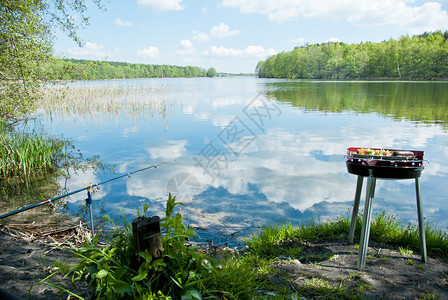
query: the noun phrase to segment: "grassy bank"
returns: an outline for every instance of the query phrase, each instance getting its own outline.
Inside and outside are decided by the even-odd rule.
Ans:
[[[361,273],[353,272],[336,286],[331,286],[325,279],[316,277],[303,279],[300,289],[290,284],[278,284],[279,280],[288,283],[288,279],[272,266],[281,261],[299,261],[303,262],[332,259],[332,253],[318,253],[305,250],[307,243],[335,240],[346,241],[350,223],[349,217],[343,217],[333,222],[312,222],[306,225],[277,224],[264,227],[256,234],[246,239],[247,248],[244,252],[222,248],[218,255],[211,255],[212,252],[205,253],[203,248],[188,245],[187,240],[195,237],[195,231],[182,225],[182,215],[173,211],[176,205],[175,199],[170,197],[167,203],[166,214],[161,223],[162,232],[163,256],[154,260],[147,251],[139,253],[139,264],[135,267],[131,267],[133,253],[131,224],[126,220],[116,225],[115,233],[109,240],[106,247],[99,247],[98,242],[98,235],[73,252],[79,260],[79,264],[73,266],[69,272],[74,281],[88,281],[94,298],[101,299],[239,299],[299,299],[303,297],[338,299],[360,299],[365,291],[371,289],[371,285],[359,280]],[[387,216],[383,213],[374,217],[371,229],[371,240],[408,253],[419,250],[419,230],[413,225],[404,225],[395,217]],[[448,238],[445,232],[427,226],[426,230],[428,253],[433,257],[448,258]],[[141,214],[146,215],[147,206]],[[362,219],[358,218],[358,229]],[[413,260],[407,260],[410,265]]]
[[[294,254],[299,250],[287,245],[293,245],[298,242],[318,242],[324,240],[347,240],[350,224],[350,217],[341,217],[335,222],[326,222],[320,223],[312,222],[309,224],[298,226],[294,226],[290,224],[279,224],[264,227],[258,234],[246,240],[246,242],[251,252],[259,256],[267,258],[274,258],[281,255],[295,258],[301,254]],[[375,241],[381,244],[404,248],[413,251],[420,252],[420,240],[418,226],[411,224],[404,225],[397,216],[388,216],[383,212],[373,218],[371,225],[370,236],[370,240]],[[426,224],[426,236],[427,250],[430,255],[439,257],[448,258],[448,236],[446,232],[435,228],[432,224]],[[361,228],[362,219],[358,216],[355,237],[359,237]]]

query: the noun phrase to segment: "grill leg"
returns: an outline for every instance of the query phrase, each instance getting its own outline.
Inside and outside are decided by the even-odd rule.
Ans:
[[[356,189],[354,202],[352,214],[350,227],[349,231],[348,242],[352,245],[354,240],[354,235],[356,227],[358,213],[360,200],[361,193],[362,189],[363,179],[364,177],[359,175],[357,180],[357,184]]]
[[[423,262],[426,263],[427,261],[426,243],[425,232],[425,228],[423,214],[423,210],[421,196],[420,186],[419,182],[419,178],[415,178],[416,195],[417,201],[418,220],[419,222],[420,243],[421,247],[421,257]]]
[[[362,226],[360,242],[358,258],[357,264],[358,270],[362,270],[365,268],[369,239],[371,221],[373,197],[376,183],[376,178],[371,175],[368,179],[365,206]]]

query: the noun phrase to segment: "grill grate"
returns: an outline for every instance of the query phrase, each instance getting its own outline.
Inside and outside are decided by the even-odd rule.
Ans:
[[[411,178],[419,178],[423,169],[423,159],[424,151],[404,150],[390,149],[386,150],[377,148],[370,148],[366,151],[366,148],[356,147],[351,147],[347,149],[347,163],[348,172],[356,175],[367,176],[372,176],[380,178],[402,179]],[[387,155],[376,155],[379,153],[384,153]],[[366,152],[374,153],[375,154],[365,154]]]

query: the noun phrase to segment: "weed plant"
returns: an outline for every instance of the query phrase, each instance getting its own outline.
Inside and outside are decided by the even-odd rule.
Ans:
[[[106,247],[100,247],[98,243],[99,235],[89,239],[79,248],[74,251],[75,255],[79,258],[79,262],[71,272],[73,281],[84,280],[88,282],[95,299],[200,299],[204,298],[227,299],[251,299],[255,297],[258,291],[264,284],[264,278],[260,275],[267,266],[258,260],[254,268],[254,257],[250,256],[241,259],[235,256],[218,261],[201,254],[197,249],[186,245],[186,240],[195,236],[195,230],[182,225],[182,214],[174,212],[176,206],[182,203],[175,202],[175,197],[169,196],[166,207],[166,216],[161,221],[163,252],[162,258],[155,259],[146,251],[138,253],[139,261],[137,267],[131,268],[134,252],[132,240],[132,229],[129,221],[123,215],[123,221],[117,224],[115,232]],[[146,206],[140,214],[146,216],[148,207]]]

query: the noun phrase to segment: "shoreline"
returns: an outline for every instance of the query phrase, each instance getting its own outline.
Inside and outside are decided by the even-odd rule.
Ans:
[[[422,299],[439,299],[448,298],[448,259],[429,256],[427,264],[422,264],[418,254],[402,253],[393,247],[373,241],[370,244],[366,270],[362,272],[357,270],[356,265],[358,250],[356,245],[350,245],[344,240],[325,240],[316,242],[296,242],[293,247],[304,249],[304,258],[296,259],[280,256],[272,260],[271,267],[276,271],[266,275],[273,284],[280,287],[287,286],[293,290],[297,290],[309,300],[308,296],[301,291],[307,290],[307,284],[324,284],[337,291],[343,285],[345,294],[352,289],[363,289],[361,295],[369,299]],[[68,249],[71,243],[81,245],[88,230],[83,224],[56,224],[42,226],[35,224],[0,225],[0,289],[5,290],[25,300],[30,290],[32,299],[74,299],[68,294],[40,282],[59,268],[55,266],[59,262],[74,264],[77,260]],[[70,275],[67,279],[60,273],[51,277],[51,281],[83,297],[88,297],[90,292],[84,282],[72,285]],[[221,251],[216,246],[200,247],[212,257]]]
[[[76,259],[69,250],[69,241],[76,242],[82,232],[82,227],[76,226],[56,229],[50,227],[44,228],[34,224],[18,224],[22,226],[27,225],[27,230],[17,230],[18,226],[0,225],[0,292],[5,291],[13,295],[19,299],[27,299],[28,296],[32,299],[42,300],[71,299],[68,293],[62,293],[61,290],[41,282],[53,273],[49,280],[55,284],[81,295],[88,296],[88,290],[87,285],[83,283],[71,284],[71,277],[65,277],[60,271],[58,265],[76,264]]]

